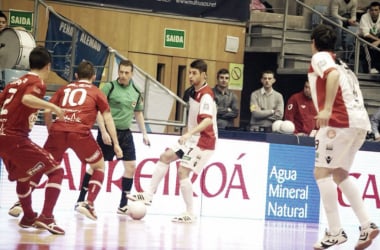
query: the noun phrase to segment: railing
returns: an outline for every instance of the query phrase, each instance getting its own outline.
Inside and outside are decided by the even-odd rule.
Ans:
[[[300,0],[295,0],[296,3],[305,8],[318,15],[321,19],[337,28],[341,29],[345,32],[355,37],[355,45],[354,56],[355,54],[354,61],[354,66],[353,70],[356,74],[359,73],[360,47],[361,44],[365,44],[373,49],[374,49],[380,52],[380,49],[377,47],[372,45],[372,44],[365,40],[357,34],[348,29],[341,26],[336,23],[330,19],[320,12],[316,10],[312,7],[304,3]],[[282,67],[284,66],[284,56],[285,52],[284,45],[286,42],[286,38],[285,34],[287,29],[287,21],[289,9],[289,0],[285,0],[285,10],[283,26],[283,42],[281,48],[281,52],[279,65]]]

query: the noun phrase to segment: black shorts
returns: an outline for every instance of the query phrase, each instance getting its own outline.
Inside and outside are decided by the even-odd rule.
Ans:
[[[126,129],[128,130],[117,130],[117,135],[119,143],[120,146],[123,152],[123,157],[117,160],[129,161],[133,161],[136,160],[136,155],[134,142],[132,133],[130,129]],[[114,146],[106,145],[104,144],[102,139],[100,130],[98,130],[97,141],[103,153],[105,161],[110,161],[114,160],[115,153],[113,147]]]

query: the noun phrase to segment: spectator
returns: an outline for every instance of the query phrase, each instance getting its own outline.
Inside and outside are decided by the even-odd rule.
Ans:
[[[287,107],[285,110],[285,120],[291,120],[295,125],[295,129],[294,133],[298,135],[310,135],[311,131],[315,129],[315,117],[317,113],[311,97],[310,83],[306,80],[305,82],[303,90],[299,92],[292,95],[289,99],[287,103]]]
[[[376,47],[380,47],[380,20],[379,16],[380,10],[380,2],[375,1],[371,3],[368,12],[361,17],[360,24],[359,35]],[[364,44],[364,52],[368,67],[368,73],[378,74],[380,70],[380,62],[379,58],[380,56],[380,52],[373,49],[368,46],[369,45]]]
[[[281,120],[283,118],[284,102],[282,94],[274,90],[272,87],[276,80],[274,76],[274,72],[270,71],[265,71],[262,73],[261,82],[263,87],[253,92],[252,92],[250,100],[250,109],[251,113],[250,128],[251,131],[258,131],[269,132],[271,131],[272,123],[277,120]]]
[[[371,122],[372,133],[373,133],[375,141],[379,142],[380,140],[380,134],[379,130],[380,124],[380,107],[377,112],[374,114],[372,116],[370,120]]]
[[[329,6],[329,18],[340,26],[342,27],[342,26],[346,28],[349,26],[353,26],[357,25],[356,18],[357,5],[358,6],[357,0],[331,0]],[[339,27],[335,27],[335,31],[337,35],[336,45],[335,46],[336,50],[343,50],[342,37],[342,29]]]
[[[229,71],[226,69],[220,69],[217,74],[217,83],[213,90],[215,98],[215,101],[217,105],[217,121],[218,129],[224,129],[227,127],[234,127],[234,119],[238,116],[239,110],[238,104],[237,97],[233,92],[228,89],[229,80],[230,78]]]
[[[4,13],[0,11],[0,32],[2,32],[7,26],[7,17]]]
[[[262,12],[267,12],[274,13],[272,5],[268,2],[264,0],[252,0],[250,5],[250,9],[251,11]]]

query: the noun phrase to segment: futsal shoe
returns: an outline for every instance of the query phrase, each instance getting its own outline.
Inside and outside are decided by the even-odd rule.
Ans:
[[[325,234],[325,235],[322,240],[319,241],[314,244],[314,250],[321,250],[326,249],[332,246],[341,244],[347,241],[347,235],[341,228],[337,235],[331,235],[326,229]]]
[[[375,223],[370,223],[369,227],[362,229],[363,228],[359,227],[360,232],[360,236],[357,245],[355,246],[355,250],[361,250],[367,248],[370,244],[371,246],[372,241],[379,233],[379,229]]]
[[[15,202],[13,206],[9,209],[8,214],[14,217],[19,217],[19,216],[23,211],[21,204],[18,200],[17,202]]]
[[[95,212],[94,207],[91,205],[86,201],[87,202],[82,202],[75,210],[84,215],[88,218],[95,221],[96,219],[97,221],[97,216]]]
[[[145,205],[150,206],[152,203],[152,197],[144,192],[138,192],[138,193],[133,195],[131,194],[127,194],[127,198],[133,201],[140,201],[144,203]]]
[[[64,235],[65,233],[65,231],[57,225],[54,219],[54,217],[48,218],[41,214],[35,221],[34,225],[36,228],[45,229],[49,231],[51,233],[57,235]]]

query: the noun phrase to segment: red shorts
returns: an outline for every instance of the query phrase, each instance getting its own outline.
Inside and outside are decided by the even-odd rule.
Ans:
[[[53,159],[49,152],[48,152],[33,142],[27,137],[15,136],[0,136],[0,154],[3,159],[4,163],[9,175],[8,177],[10,181],[14,181],[20,179],[30,177],[38,173],[44,173],[59,165],[59,163]]]
[[[76,132],[54,131],[50,131],[49,135],[46,142],[45,141],[44,149],[51,153],[56,161],[61,162],[63,155],[68,148],[71,148],[76,154],[81,161],[91,164],[95,163],[102,159],[103,155],[101,150],[98,144],[91,133],[85,134],[81,134]]]

